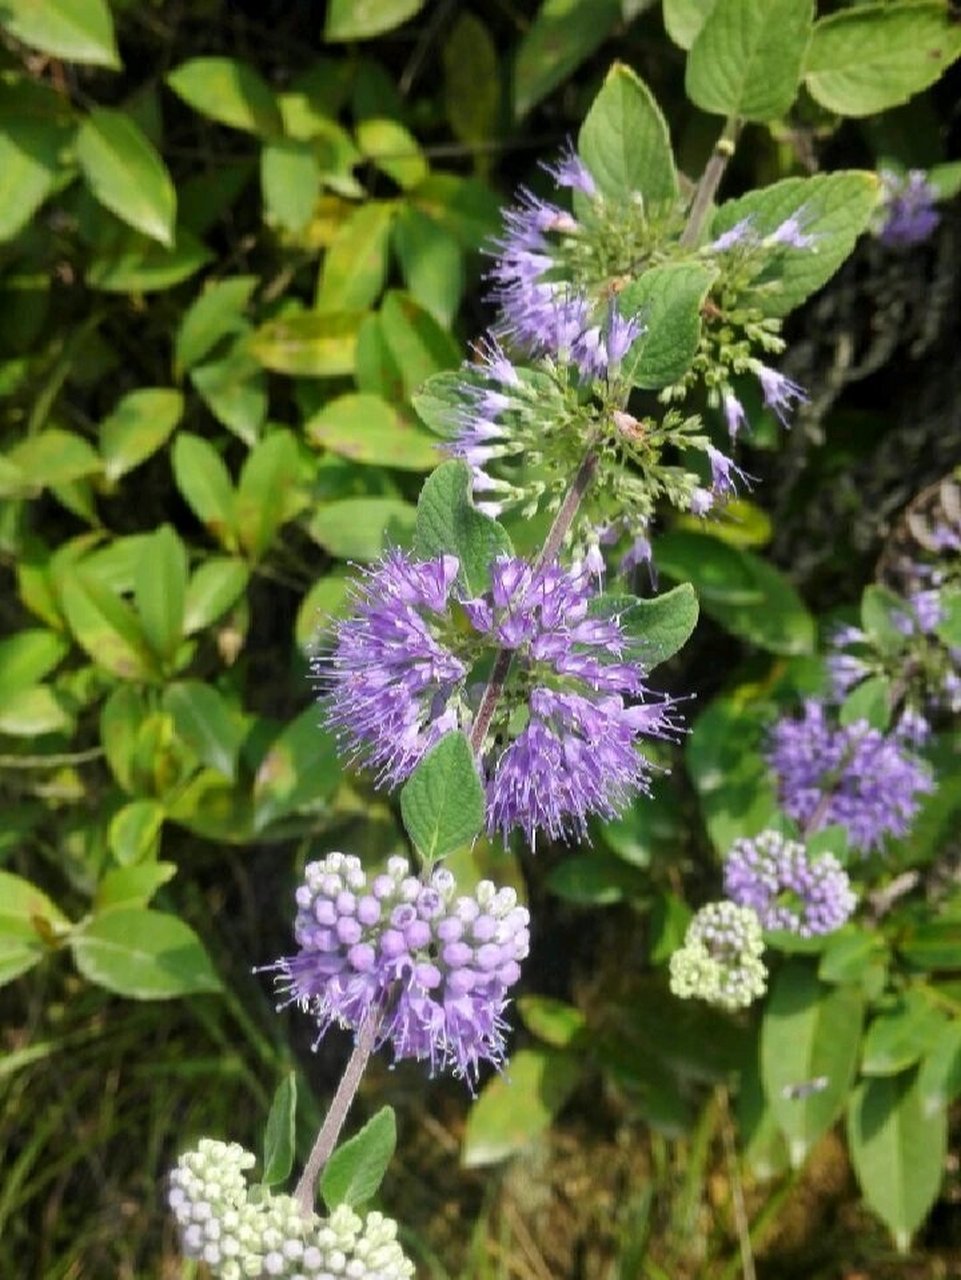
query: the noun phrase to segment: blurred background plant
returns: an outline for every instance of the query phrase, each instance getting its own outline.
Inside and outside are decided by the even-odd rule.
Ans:
[[[488,319],[482,245],[499,230],[499,206],[518,181],[546,190],[541,168],[577,130],[614,56],[635,68],[662,102],[685,174],[699,175],[718,127],[683,96],[685,58],[711,3],[577,0],[460,5],[448,0],[330,0],[327,8],[281,3],[1,0],[0,22],[0,963],[4,1058],[0,1062],[0,1273],[54,1277],[180,1275],[161,1182],[177,1151],[203,1132],[252,1146],[278,1080],[297,1073],[303,1146],[340,1068],[346,1041],[331,1036],[318,1054],[249,970],[288,949],[293,888],[307,859],[346,847],[372,864],[404,844],[396,808],[340,764],[316,711],[307,662],[344,606],[348,568],[410,541],[419,483],[441,456],[410,398],[429,375],[457,366]],[[876,654],[847,711],[887,726],[894,601],[927,585],[917,566],[945,557],[934,530],[961,527],[959,488],[949,471],[961,455],[957,72],[938,78],[961,50],[961,32],[940,0],[818,8],[858,49],[859,74],[840,75],[809,59],[804,93],[788,120],[748,126],[729,179],[734,190],[841,165],[920,173],[938,210],[924,237],[866,237],[842,272],[791,321],[785,371],[813,392],[786,444],[758,402],[744,468],[764,483],[709,525],[680,516],[654,542],[664,580],[694,582],[706,619],[667,677],[677,691],[696,690],[691,733],[654,792],[577,854],[539,848],[536,860],[483,840],[452,858],[460,883],[493,873],[537,907],[511,1066],[470,1104],[461,1087],[375,1066],[360,1105],[398,1104],[400,1145],[382,1194],[425,1276],[730,1276],[755,1263],[762,1276],[949,1276],[961,1260],[961,1183],[949,1139],[961,1086],[961,737],[944,707],[927,753],[939,779],[910,835],[856,865],[870,908],[857,925],[801,945],[774,965],[769,999],[751,1014],[727,1017],[669,996],[665,966],[733,841],[780,821],[765,752],[767,725],[829,687],[824,653],[862,595],[860,659]],[[957,608],[923,644],[961,645]],[[539,529],[514,522],[517,547],[536,547]]]

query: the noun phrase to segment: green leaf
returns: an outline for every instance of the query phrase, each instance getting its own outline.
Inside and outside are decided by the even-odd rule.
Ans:
[[[348,393],[329,402],[305,423],[304,429],[309,442],[355,462],[418,471],[429,471],[439,460],[434,439],[419,429],[413,426],[379,396],[361,393]]]
[[[243,562],[236,558],[216,557],[202,563],[194,572],[189,582],[185,597],[183,631],[188,636],[203,630],[221,618],[245,591],[249,580],[249,571]]]
[[[102,465],[98,454],[82,437],[58,428],[48,428],[23,440],[7,451],[6,460],[21,470],[27,483],[38,488],[61,484],[99,473]]]
[[[58,162],[63,140],[63,131],[50,121],[6,116],[0,129],[0,242],[11,240],[28,225],[39,207],[53,191],[59,166]]]
[[[379,315],[371,312],[362,324],[357,338],[355,380],[360,391],[380,396],[390,403],[402,403],[405,399],[403,381],[400,370],[391,354],[384,337]]]
[[[907,0],[903,3],[866,4],[821,18],[815,25],[804,67],[805,86],[818,103],[840,115],[859,117],[870,115],[893,108],[934,83],[961,53],[961,29],[953,21],[947,5],[937,0]]]
[[[886,950],[883,940],[878,934],[853,925],[849,925],[830,936],[819,960],[818,975],[824,982],[839,983],[863,983],[872,969],[886,957]]]
[[[194,366],[190,373],[191,381],[212,414],[247,445],[253,447],[266,420],[268,405],[267,383],[259,362],[252,353],[247,335],[240,335],[218,359]]]
[[[112,18],[105,0],[4,0],[0,6],[0,23],[18,39],[53,56],[75,62],[117,69],[121,66],[116,45]]]
[[[231,781],[235,779],[237,758],[245,735],[244,724],[215,687],[197,681],[184,681],[171,684],[164,690],[162,706],[172,716],[178,737],[186,742],[202,763],[216,770]]]
[[[778,569],[749,552],[729,546],[705,534],[673,532],[659,538],[655,546],[655,562],[666,576],[692,582],[704,611],[733,633],[768,651],[784,654],[801,654],[813,651],[815,636],[814,621],[796,591]]]
[[[132,767],[138,731],[147,712],[142,695],[137,689],[121,685],[110,694],[103,706],[100,718],[100,736],[111,772],[125,791],[130,792],[134,790],[133,772]]]
[[[264,1186],[271,1187],[285,1183],[292,1169],[295,1153],[296,1116],[297,1102],[297,1074],[291,1070],[284,1078],[274,1093],[264,1132],[261,1181]]]
[[[622,363],[623,374],[639,387],[654,389],[669,385],[681,378],[690,366],[697,351],[701,333],[701,307],[717,275],[716,269],[699,263],[682,262],[653,267],[627,285],[618,296],[618,309],[625,317],[637,317],[645,327],[626,354]]]
[[[313,141],[283,138],[268,141],[262,146],[260,172],[262,188],[268,219],[294,232],[302,230],[311,219],[319,194],[322,168]]]
[[[146,639],[155,654],[168,663],[174,658],[183,638],[183,620],[188,570],[186,549],[171,525],[164,524],[147,538],[138,567],[135,585],[135,602]]]
[[[452,439],[458,428],[459,416],[465,406],[464,391],[465,371],[444,371],[430,377],[411,398],[411,402],[419,418],[432,432],[445,439]]]
[[[570,855],[556,865],[547,876],[547,883],[552,892],[566,901],[587,906],[610,905],[619,902],[643,886],[636,871],[619,859],[593,852],[585,855]]]
[[[888,728],[891,712],[891,682],[886,676],[872,676],[860,682],[844,700],[839,711],[839,720],[842,725],[848,726],[863,720],[868,722],[871,727],[883,732]]]
[[[629,202],[640,192],[647,207],[677,200],[678,183],[667,125],[658,105],[645,84],[625,65],[615,62],[587,115],[578,139],[578,153],[592,174],[601,194],[612,200]]]
[[[0,870],[0,986],[28,971],[44,957],[57,932],[65,931],[69,926],[68,920],[42,891],[23,878]]]
[[[444,736],[422,757],[400,792],[401,812],[406,832],[428,866],[463,844],[470,842],[482,829],[485,815],[485,795],[469,743],[463,732],[451,731]]]
[[[412,203],[454,235],[465,250],[480,249],[490,237],[497,234],[501,226],[500,202],[491,188],[476,179],[460,177],[452,174],[433,173],[408,195]]]
[[[43,734],[73,730],[73,719],[54,690],[44,685],[36,685],[9,693],[0,695],[0,733],[21,737],[34,737]]]
[[[86,275],[90,287],[108,292],[135,294],[166,290],[188,278],[210,261],[213,256],[197,237],[181,226],[176,232],[176,240],[172,249],[168,249],[131,231],[125,240],[110,249],[95,253],[89,260]]]
[[[163,445],[175,428],[183,414],[184,400],[181,392],[166,388],[142,388],[124,395],[108,416],[101,422],[98,430],[100,451],[107,480],[113,483],[151,456]]]
[[[777,811],[777,798],[774,780],[761,754],[765,725],[764,707],[742,705],[734,698],[718,698],[698,717],[687,743],[686,763],[700,799],[702,813],[714,846],[721,855],[726,854],[732,842],[739,837],[755,835],[771,825]]]
[[[380,313],[382,333],[393,360],[400,370],[406,396],[410,397],[429,377],[443,369],[453,368],[460,364],[462,354],[457,344],[432,316],[407,295],[391,290],[385,297]]]
[[[950,647],[961,647],[961,588],[947,588],[942,591],[941,598],[941,618],[936,627],[936,633],[939,639],[946,645]]]
[[[797,216],[806,234],[815,236],[816,252],[781,244],[776,260],[768,262],[751,287],[739,294],[739,304],[758,307],[768,316],[786,316],[831,278],[851,252],[859,234],[865,230],[877,203],[879,188],[876,174],[850,171],[804,178],[789,178],[721,205],[712,221],[711,234],[713,239],[746,218],[757,236],[766,237],[790,217]]]
[[[881,585],[871,584],[862,593],[860,608],[860,622],[862,628],[872,643],[885,656],[901,655],[906,646],[906,636],[899,625],[910,612],[909,607],[901,597]]]
[[[82,172],[95,198],[125,222],[165,246],[172,247],[176,208],[176,192],[163,160],[128,112],[95,106],[79,128],[76,141],[76,156]]]
[[[792,960],[779,971],[772,986],[762,1024],[761,1039],[762,1080],[767,1100],[788,1143],[792,1165],[799,1167],[819,1137],[829,1128],[841,1111],[855,1076],[863,1015],[863,997],[854,987],[830,987],[820,984],[810,966]],[[792,1091],[796,1085],[824,1077],[828,1083],[820,1090],[798,1098]]]
[[[441,464],[425,482],[418,502],[414,543],[415,554],[420,560],[446,554],[456,555],[460,563],[460,575],[472,596],[489,589],[491,563],[496,557],[513,555],[513,549],[508,535],[499,523],[474,508],[470,497],[471,483],[470,468],[463,461],[453,460]]]
[[[74,930],[69,940],[77,968],[90,981],[116,994],[136,999],[163,999],[221,990],[221,985],[200,940],[191,928],[175,916],[141,908],[119,907],[99,912]]]
[[[368,1121],[356,1135],[345,1142],[332,1154],[320,1178],[320,1190],[329,1211],[344,1203],[355,1208],[364,1204],[376,1195],[388,1167],[396,1146],[396,1122],[393,1108],[385,1105]]]
[[[699,610],[697,598],[690,583],[685,583],[648,600],[629,597],[597,597],[592,608],[593,613],[612,613],[619,617],[624,631],[628,637],[632,656],[642,662],[646,670],[650,671],[677,653],[692,634],[698,620]]]
[[[410,546],[418,513],[412,505],[398,498],[384,497],[358,497],[331,502],[319,508],[310,520],[308,531],[312,538],[337,558],[368,562],[378,559],[390,546]]]
[[[172,466],[177,487],[198,518],[217,539],[229,546],[233,545],[235,513],[234,508],[234,493],[229,473],[221,457],[208,441],[187,433],[179,433],[172,450]]]
[[[519,120],[570,75],[606,38],[621,16],[619,0],[542,0],[534,20],[526,30],[517,49],[514,71],[514,114]]]
[[[690,49],[700,30],[718,0],[663,0],[663,16],[666,31],[672,40],[683,49]]]
[[[468,1114],[461,1159],[464,1166],[469,1168],[497,1163],[521,1150],[547,1129],[554,1117],[560,1112],[579,1082],[583,1068],[578,1056],[559,1050],[538,1047],[516,1051],[502,1075],[496,1075],[489,1080]]]
[[[482,144],[496,136],[502,89],[496,46],[488,28],[480,18],[468,10],[462,10],[447,35],[441,53],[444,78],[444,102],[446,118],[455,136],[470,146]]]
[[[41,680],[57,667],[69,650],[69,644],[59,635],[52,631],[39,628],[26,628],[0,641],[0,697],[28,688]]]
[[[196,111],[222,124],[268,138],[282,135],[283,127],[280,111],[273,93],[255,69],[245,62],[225,57],[197,57],[184,62],[166,77],[167,84],[184,101]]]
[[[134,800],[123,806],[111,819],[108,829],[108,847],[116,860],[123,868],[156,859],[165,813],[160,802],[152,799]]]
[[[455,237],[413,206],[408,205],[402,211],[393,226],[393,245],[406,286],[412,298],[420,305],[441,325],[449,328],[454,320],[464,288],[463,253]]]
[[[367,39],[398,27],[421,10],[427,0],[329,0],[324,36],[326,41],[333,42]]]
[[[255,829],[260,832],[270,823],[299,809],[313,809],[330,798],[340,782],[341,772],[335,738],[322,726],[320,709],[315,705],[310,705],[282,730],[270,746],[257,771],[253,792]]]
[[[304,597],[299,609],[295,625],[295,636],[299,650],[307,656],[313,656],[318,652],[333,621],[344,616],[350,611],[351,603],[350,583],[342,574],[328,572],[316,581]]]
[[[587,1020],[580,1010],[563,1001],[546,996],[528,995],[519,998],[517,1002],[518,1013],[527,1029],[541,1040],[555,1048],[561,1049],[586,1047]]]
[[[123,679],[136,680],[149,680],[158,672],[141,623],[121,599],[88,572],[76,570],[60,582],[61,601],[68,623],[78,643],[100,667]]]
[[[928,920],[910,926],[898,937],[896,945],[899,953],[911,965],[924,971],[961,968],[961,918]]]
[[[940,1188],[947,1148],[947,1123],[945,1109],[930,1112],[926,1107],[917,1072],[866,1080],[852,1095],[848,1112],[848,1142],[858,1180],[866,1202],[891,1231],[901,1252],[907,1251],[911,1237],[933,1205]]]
[[[146,907],[156,891],[173,878],[177,870],[176,863],[150,861],[109,870],[98,885],[93,908],[98,912],[111,908],[122,906]]]
[[[302,313],[271,321],[257,330],[251,344],[252,352],[264,367],[280,373],[313,377],[328,377],[349,374],[353,371],[358,330],[364,317],[361,310],[317,313]]]
[[[796,98],[814,18],[814,0],[717,0],[695,37],[687,61],[685,84],[686,95],[701,109],[719,115],[757,121],[772,121],[786,114]]]
[[[961,1022],[955,1020],[943,1026],[922,1060],[918,1076],[918,1086],[925,1115],[930,1116],[945,1110],[961,1093]]]
[[[360,310],[374,303],[383,290],[387,274],[390,229],[396,213],[395,203],[386,201],[369,201],[353,211],[338,228],[325,254],[316,300],[317,311],[330,312]]]
[[[243,313],[258,282],[257,276],[239,276],[207,284],[185,313],[177,330],[174,352],[175,369],[178,375],[189,370],[209,355],[223,338],[244,333],[248,327]]]
[[[428,176],[429,167],[416,138],[403,126],[393,119],[373,118],[360,121],[356,128],[356,141],[361,154],[406,191],[415,188]]]
[[[297,443],[291,432],[280,428],[258,444],[245,459],[238,482],[235,503],[235,526],[241,543],[253,559],[260,559],[268,549],[285,518],[290,494],[299,477],[299,457]]]
[[[862,1071],[866,1076],[886,1076],[895,1075],[916,1063],[935,1043],[946,1024],[945,1016],[921,991],[908,990],[900,997],[895,1005],[877,1015],[870,1024],[864,1037]]]

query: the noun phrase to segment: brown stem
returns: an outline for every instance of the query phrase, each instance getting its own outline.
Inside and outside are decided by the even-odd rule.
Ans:
[[[687,221],[679,241],[681,247],[689,248],[696,244],[728,163],[734,153],[739,125],[736,117],[728,117],[698,183],[689,212]]]
[[[354,1047],[294,1193],[303,1217],[309,1220],[313,1214],[316,1195],[316,1182],[333,1151],[374,1047],[383,1011],[375,1006],[368,1013],[358,1031]]]

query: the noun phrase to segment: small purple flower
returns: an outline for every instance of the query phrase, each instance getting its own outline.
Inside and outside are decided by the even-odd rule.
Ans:
[[[753,225],[753,219],[750,215],[736,223],[726,231],[722,233],[712,242],[708,246],[709,250],[719,253],[726,252],[735,247],[746,246],[755,246],[758,242],[758,237]]]
[[[768,237],[768,242],[773,245],[783,245],[800,250],[805,250],[813,248],[818,237],[803,233],[802,210],[786,218]]]
[[[569,140],[558,161],[552,164],[542,163],[542,167],[551,175],[558,187],[575,189],[592,198],[597,194],[596,184],[589,170],[574,150]]]
[[[455,586],[460,564],[451,556],[416,564],[395,550],[361,582],[353,616],[336,624],[334,652],[317,664],[327,681],[326,718],[355,756],[377,770],[379,782],[399,786],[430,747],[448,730],[471,728],[481,682],[473,669],[498,648],[514,652],[511,675],[480,756],[488,797],[487,822],[489,831],[523,829],[532,845],[539,826],[555,838],[570,832],[583,835],[590,812],[614,817],[635,793],[648,789],[651,767],[637,749],[644,738],[673,736],[672,699],[650,696],[640,663],[628,655],[628,641],[618,619],[590,613],[595,590],[586,567],[577,573],[552,565],[535,567],[517,557],[499,557],[491,567],[491,590],[471,599]]]
[[[747,421],[744,407],[738,398],[731,391],[726,391],[722,398],[722,406],[726,424],[731,441],[734,442]]]
[[[786,427],[790,425],[787,419],[787,413],[795,403],[806,402],[810,399],[800,386],[779,372],[759,363],[755,363],[754,368],[760,382],[765,404],[774,411],[781,423]]]
[[[413,875],[405,858],[390,857],[385,871],[370,881],[358,858],[335,852],[305,868],[305,883],[298,888],[294,932],[300,951],[271,965],[279,988],[317,1020],[318,1042],[333,1024],[357,1031],[372,1012],[380,1016],[377,1045],[390,1044],[396,1060],[412,1058],[429,1062],[431,1073],[449,1068],[474,1088],[482,1060],[500,1067],[504,1056],[504,1013],[509,989],[517,982],[529,945],[529,912],[517,903],[516,892],[482,881],[471,895],[457,896],[454,876],[445,868],[434,869],[428,884]]]
[[[749,480],[745,474],[736,464],[713,445],[707,444],[706,449],[712,472],[712,484],[714,492],[717,497],[735,497],[737,492],[735,482],[735,476],[747,485]]]
[[[941,219],[934,206],[938,193],[922,170],[912,170],[903,176],[885,169],[881,172],[882,188],[882,208],[886,217],[878,236],[882,243],[891,248],[906,248],[920,243],[929,238]]]
[[[707,515],[714,506],[714,495],[711,490],[699,486],[692,491],[689,502],[691,514],[702,517]]]
[[[787,931],[805,938],[832,932],[842,926],[854,910],[857,900],[846,873],[836,858],[828,852],[813,858],[803,844],[769,830],[751,839],[737,839],[727,856],[724,868],[724,887],[726,896],[739,905],[752,908],[757,914],[764,929]]]
[[[919,807],[920,796],[933,790],[929,769],[905,744],[896,731],[884,734],[861,721],[845,727],[830,720],[822,701],[806,700],[801,718],[783,717],[773,727],[767,753],[768,762],[777,778],[781,807],[803,827],[813,822],[813,829],[837,823],[846,829],[851,846],[865,853],[882,846],[887,836],[906,836]]]

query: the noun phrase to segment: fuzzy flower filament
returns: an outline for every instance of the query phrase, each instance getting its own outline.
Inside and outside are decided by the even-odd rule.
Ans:
[[[334,652],[323,663],[329,686],[325,715],[350,751],[377,770],[379,779],[394,788],[404,781],[427,750],[449,729],[470,730],[484,682],[483,663],[504,649],[513,655],[510,672],[478,759],[487,789],[487,829],[507,834],[520,827],[532,845],[539,829],[554,839],[585,833],[588,815],[614,816],[649,785],[651,767],[639,749],[645,739],[674,736],[673,701],[652,694],[619,619],[592,612],[595,589],[588,569],[567,570],[555,564],[536,567],[517,557],[502,556],[492,563],[490,591],[473,597],[457,587],[458,563],[453,556],[417,563],[395,550],[361,583],[354,616],[338,624]]]

